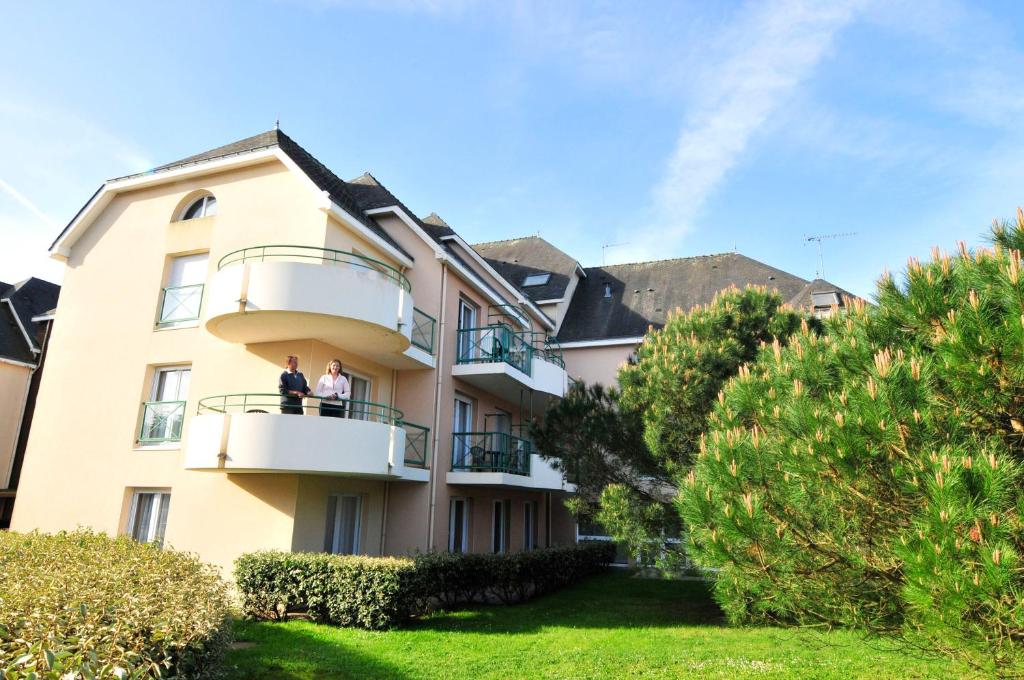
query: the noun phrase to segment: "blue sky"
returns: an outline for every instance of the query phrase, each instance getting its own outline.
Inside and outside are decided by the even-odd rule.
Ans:
[[[818,269],[816,250],[803,236],[853,232],[857,235],[825,242],[825,276],[857,293],[869,294],[882,270],[900,271],[908,256],[926,256],[934,244],[951,250],[959,238],[977,245],[993,218],[1010,218],[1024,198],[1024,4],[929,0],[866,0],[657,3],[434,0],[325,0],[259,3],[5,3],[0,47],[0,281],[37,275],[59,282],[61,270],[44,253],[51,240],[104,179],[140,170],[271,128],[278,116],[283,129],[346,179],[370,170],[420,215],[436,211],[472,242],[538,233],[588,265],[633,261],[736,250],[809,279]]]

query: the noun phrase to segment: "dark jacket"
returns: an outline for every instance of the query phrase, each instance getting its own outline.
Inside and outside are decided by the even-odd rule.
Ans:
[[[282,373],[279,379],[279,392],[282,396],[281,403],[282,408],[298,409],[298,413],[302,413],[302,398],[287,393],[290,391],[300,391],[305,394],[309,394],[310,390],[306,379],[301,372],[291,373],[285,369]]]

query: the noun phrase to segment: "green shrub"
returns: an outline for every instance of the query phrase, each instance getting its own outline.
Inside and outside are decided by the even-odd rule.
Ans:
[[[240,556],[235,563],[236,584],[242,596],[243,613],[253,618],[281,620],[288,612],[303,611],[316,621],[374,629],[384,629],[396,626],[422,611],[422,585],[414,561],[407,559],[333,555],[322,553],[292,553],[277,551],[261,551]]]
[[[518,602],[569,584],[606,568],[614,558],[614,544],[603,543],[545,549],[504,555],[429,553],[410,559],[264,551],[244,555],[235,561],[236,584],[241,593],[243,612],[251,618],[280,620],[290,612],[304,612],[317,621],[376,630],[395,627],[437,605],[449,608],[495,598],[507,603]]]
[[[150,677],[213,678],[231,637],[228,588],[214,570],[191,555],[85,531],[55,534],[0,532],[0,673],[1,677],[74,678]]]

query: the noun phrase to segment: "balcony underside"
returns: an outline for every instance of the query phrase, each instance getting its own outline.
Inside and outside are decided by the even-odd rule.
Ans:
[[[531,376],[503,361],[482,363],[462,363],[452,366],[452,375],[472,385],[510,402],[515,403],[519,401],[522,390],[532,391],[535,396],[534,406],[542,409],[545,405],[544,400],[564,397],[566,391],[567,375],[563,368],[539,359],[533,359]]]
[[[482,486],[515,489],[531,489],[545,491],[575,493],[576,485],[564,481],[562,474],[556,470],[539,455],[532,454],[529,475],[512,474],[507,472],[470,471],[462,470],[451,470],[446,473],[446,484],[456,485]]]
[[[288,473],[330,475],[371,479],[428,481],[429,470],[404,466],[405,431],[399,426],[355,419],[269,413],[214,414],[198,415],[192,420],[185,452],[185,469],[240,473]]]
[[[209,285],[204,316],[206,329],[216,337],[229,342],[247,344],[314,339],[348,350],[392,368],[422,368],[432,365],[432,358],[419,350],[411,350],[413,303],[410,293],[375,270],[283,261],[237,263],[218,271]]]

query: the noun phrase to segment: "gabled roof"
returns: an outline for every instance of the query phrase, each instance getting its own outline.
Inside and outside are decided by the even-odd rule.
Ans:
[[[365,227],[411,260],[411,256],[375,221],[365,214],[351,194],[349,185],[282,131],[275,129],[162,165],[145,172],[112,179],[108,183],[150,176],[207,162],[235,157],[275,148],[280,149],[314,184],[317,188],[326,193],[334,203],[342,208]],[[75,221],[77,214],[54,242],[52,249]]]
[[[480,254],[505,278],[517,286],[533,301],[562,299],[579,265],[577,261],[539,236],[524,237],[476,244],[472,247]],[[523,286],[528,275],[550,273],[549,280],[545,284],[534,286]]]
[[[806,280],[737,253],[720,254],[601,267],[586,268],[587,277],[579,282],[557,337],[562,342],[639,337],[646,333],[649,326],[660,327],[665,323],[668,313],[678,308],[689,311],[693,306],[711,302],[717,292],[733,286],[759,285],[778,290],[783,299],[788,301],[798,296],[809,284]],[[604,297],[605,284],[611,285],[611,298]]]
[[[39,349],[37,338],[38,323],[31,320],[56,306],[60,290],[60,286],[44,280],[32,277],[12,285],[3,284],[0,288],[0,357],[28,363],[35,363],[34,351]]]

